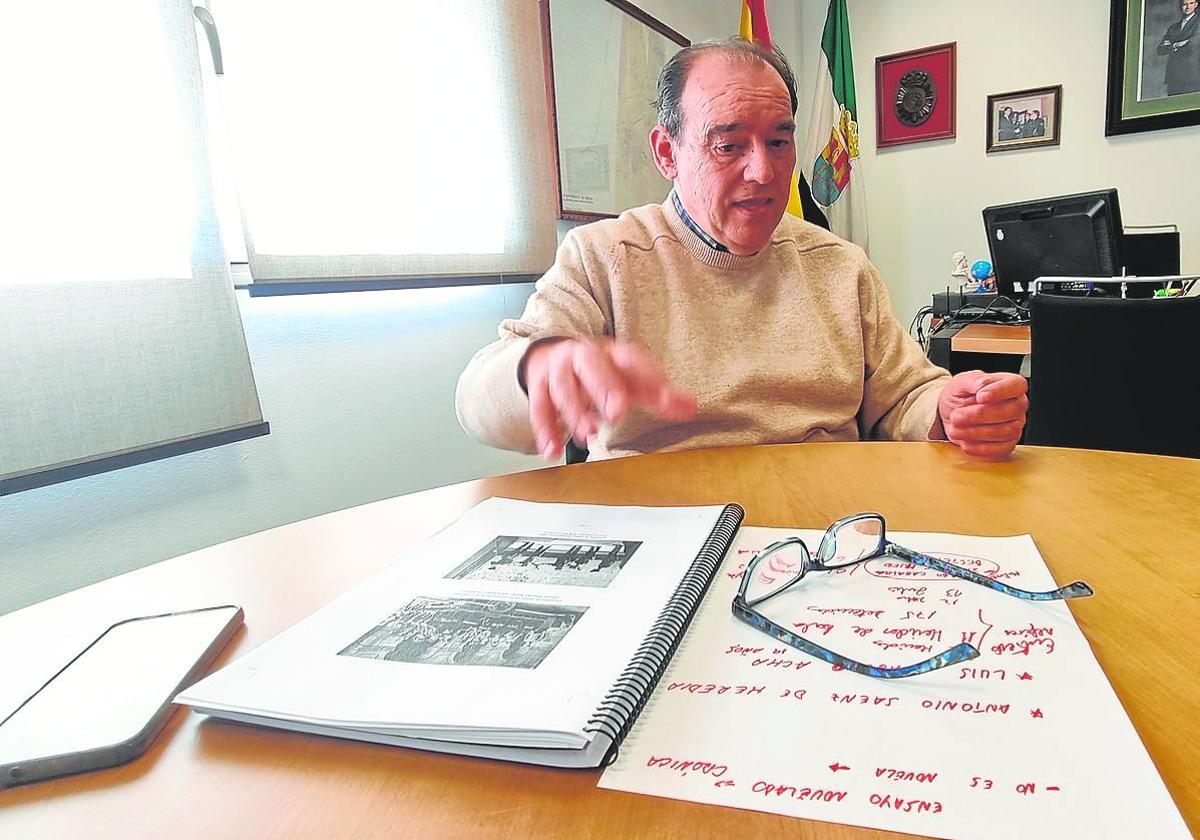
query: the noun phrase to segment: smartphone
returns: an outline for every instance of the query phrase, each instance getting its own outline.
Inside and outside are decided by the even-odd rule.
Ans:
[[[141,755],[169,720],[175,695],[203,675],[243,622],[243,610],[239,606],[225,605],[173,613],[132,618],[112,625],[0,723],[0,788],[121,764]]]

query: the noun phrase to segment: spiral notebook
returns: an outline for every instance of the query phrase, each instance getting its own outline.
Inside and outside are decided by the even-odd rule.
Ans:
[[[658,682],[735,536],[745,512],[737,505],[694,507],[642,507],[539,503],[493,498],[481,502],[449,526],[331,604],[181,693],[175,700],[214,717],[329,736],[562,767],[595,767],[612,757]]]

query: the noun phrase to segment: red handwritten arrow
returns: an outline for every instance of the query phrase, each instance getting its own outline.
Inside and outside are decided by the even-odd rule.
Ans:
[[[1021,680],[1031,680],[1034,678],[1027,672],[1023,672],[1025,673],[1018,674],[1018,678]]]
[[[1031,710],[1031,718],[1045,718],[1040,708],[1036,708]]]
[[[734,786],[734,781],[730,780],[719,780],[714,783],[714,786],[719,787]]]
[[[841,770],[849,770],[849,767],[836,762],[830,765],[829,764],[829,769],[834,772]]]

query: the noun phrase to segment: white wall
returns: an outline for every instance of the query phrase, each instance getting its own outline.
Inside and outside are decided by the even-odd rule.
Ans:
[[[964,2],[960,0],[849,0],[862,145],[862,164],[868,190],[871,255],[892,290],[894,308],[905,325],[919,307],[929,304],[931,292],[946,287],[952,251],[965,250],[973,260],[988,257],[980,211],[987,205],[1113,186],[1119,188],[1123,219],[1126,225],[1176,223],[1181,229],[1183,271],[1200,272],[1200,222],[1193,184],[1200,182],[1200,126],[1109,138],[1104,136],[1109,20],[1109,4],[1098,0],[1009,0],[1003,3]],[[957,139],[876,150],[874,58],[882,55],[950,41],[957,42]],[[986,97],[990,94],[1056,84],[1063,84],[1062,143],[1057,147],[985,154]],[[801,116],[806,118],[827,3],[817,0],[803,4],[800,23],[804,48]]]

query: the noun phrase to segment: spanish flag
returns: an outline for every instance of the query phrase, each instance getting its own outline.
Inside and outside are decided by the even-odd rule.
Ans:
[[[766,0],[741,0],[740,37],[747,41],[756,42],[769,50],[773,48],[766,11]],[[796,217],[829,229],[829,223],[819,206],[814,201],[808,184],[805,179],[798,165],[792,174],[792,188],[787,211]]]

